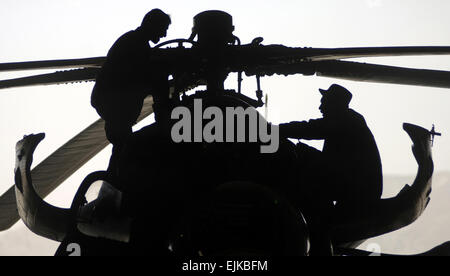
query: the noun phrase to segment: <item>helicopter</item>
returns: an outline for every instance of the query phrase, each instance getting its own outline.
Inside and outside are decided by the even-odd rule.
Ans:
[[[355,80],[365,80],[449,88],[449,72],[400,68],[343,61],[341,59],[358,57],[441,54],[446,55],[450,54],[450,47],[407,47],[331,49],[291,48],[280,45],[262,46],[262,39],[256,38],[248,45],[240,45],[240,40],[232,35],[233,28],[230,15],[219,11],[207,11],[194,18],[196,33],[191,38],[174,40],[161,44],[158,48],[171,43],[179,44],[178,48],[161,48],[158,59],[173,65],[172,96],[175,100],[187,90],[200,84],[206,84],[208,88],[197,96],[212,94],[216,97],[226,97],[232,104],[259,107],[263,105],[262,94],[258,91],[256,100],[243,95],[239,91],[226,91],[222,85],[228,72],[238,72],[240,82],[242,73],[259,78],[266,75],[281,74],[285,75],[296,74],[326,76]],[[96,180],[110,181],[103,172],[94,173],[86,178],[75,198],[71,210],[56,209],[40,199],[34,189],[38,189],[38,194],[44,197],[107,144],[103,131],[103,123],[100,119],[71,140],[31,171],[32,153],[44,135],[30,135],[17,144],[16,186],[1,197],[2,206],[11,206],[2,213],[2,224],[6,230],[21,217],[32,231],[51,239],[63,241],[66,237],[68,227],[74,220],[74,213],[79,214],[82,209],[83,196]],[[412,223],[425,209],[430,191],[433,168],[430,145],[431,137],[438,134],[410,124],[405,124],[404,129],[412,138],[419,167],[417,178],[410,188],[406,187],[397,197],[380,202],[378,206],[368,206],[349,221],[335,226],[337,253],[354,254],[361,252],[352,250],[361,240],[395,230]],[[1,88],[43,84],[52,84],[95,80],[96,74],[104,61],[103,57],[85,59],[1,64],[0,71],[35,69],[75,68],[75,70],[0,82]],[[261,187],[247,183],[238,188],[233,182],[216,195],[221,199],[227,193],[260,194],[271,199],[275,196]],[[295,248],[286,249],[290,253],[305,254],[308,242],[304,236],[293,235],[291,240],[298,239]],[[152,98],[147,98],[140,118],[148,116],[152,111]],[[305,223],[301,220],[291,222],[300,234],[305,232]],[[124,241],[130,237],[120,232],[112,233],[113,239]],[[98,229],[85,230],[90,234],[111,237],[110,233],[100,234]],[[189,96],[183,95],[186,99],[179,100],[181,105],[189,105]],[[287,203],[283,203],[284,212],[293,212]],[[193,48],[183,48],[182,43],[191,43]],[[224,62],[218,52],[227,57]],[[217,26],[212,30],[203,26]],[[51,164],[60,164],[56,170]],[[180,72],[184,74],[182,79],[177,76]],[[206,63],[199,62],[206,56]],[[198,41],[192,40],[197,35]]]

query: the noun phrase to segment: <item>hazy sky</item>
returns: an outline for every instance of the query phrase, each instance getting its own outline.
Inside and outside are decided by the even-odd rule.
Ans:
[[[0,63],[7,62],[104,56],[114,41],[122,34],[138,26],[146,12],[155,7],[161,8],[172,16],[172,20],[167,39],[188,37],[192,29],[192,17],[203,10],[218,9],[226,11],[233,15],[235,33],[243,43],[249,43],[254,37],[264,36],[264,44],[283,44],[287,46],[308,47],[422,46],[450,46],[450,19],[445,11],[450,11],[450,1],[444,0],[356,0],[234,1],[166,1],[82,1],[40,0],[30,1],[2,0],[0,4]],[[385,174],[414,174],[417,168],[410,149],[411,142],[402,128],[402,122],[410,122],[430,128],[433,123],[444,136],[436,139],[434,149],[435,171],[450,171],[450,90],[433,88],[352,82],[316,77],[291,76],[287,77],[267,77],[262,79],[262,90],[269,95],[269,120],[276,123],[320,117],[318,88],[327,88],[334,82],[344,85],[354,94],[351,107],[363,114],[377,141],[381,155]],[[0,90],[0,194],[13,185],[14,151],[15,143],[25,134],[45,132],[47,136],[35,153],[35,165],[99,117],[89,103],[90,94],[93,83],[77,84]],[[63,206],[69,206],[74,191],[81,181],[89,172],[106,168],[110,152],[109,148],[60,187],[57,193],[49,197],[50,202]],[[433,57],[374,58],[362,60],[367,62],[421,68],[450,70],[450,56]],[[243,86],[246,94],[254,96],[255,78],[245,78]],[[236,88],[235,76],[231,75],[226,88]],[[15,77],[18,73],[0,74],[0,79]]]

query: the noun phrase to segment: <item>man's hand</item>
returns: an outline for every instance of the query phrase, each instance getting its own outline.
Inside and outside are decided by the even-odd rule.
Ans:
[[[295,121],[290,123],[280,124],[279,127],[279,132],[281,137],[284,138],[292,138],[301,139],[303,131],[307,123],[307,122],[304,121],[300,122]]]

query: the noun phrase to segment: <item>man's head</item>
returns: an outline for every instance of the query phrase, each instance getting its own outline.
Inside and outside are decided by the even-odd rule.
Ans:
[[[168,28],[171,23],[171,17],[159,9],[153,9],[145,15],[145,16],[140,27],[143,32],[148,40],[154,43],[158,43],[160,39],[166,36]]]
[[[319,108],[324,117],[330,115],[331,115],[347,110],[350,102],[352,98],[352,94],[345,88],[336,84],[332,84],[328,90],[320,89],[319,90],[322,95],[321,104]]]

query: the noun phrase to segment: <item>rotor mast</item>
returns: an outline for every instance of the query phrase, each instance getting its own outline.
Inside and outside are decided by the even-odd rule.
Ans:
[[[233,34],[234,28],[231,15],[222,11],[211,10],[200,13],[194,17],[194,25],[192,31],[191,40],[197,35],[198,42],[196,46],[202,56],[202,60],[204,71],[203,73],[207,82],[207,90],[215,94],[224,90],[224,82],[228,75],[228,71],[226,69],[226,57],[225,52],[228,45],[234,43],[236,38]]]

